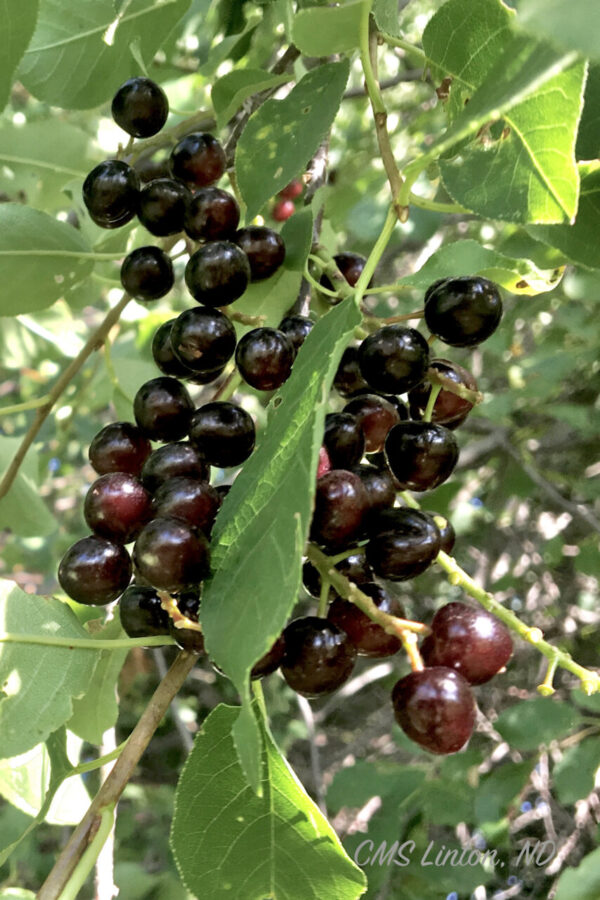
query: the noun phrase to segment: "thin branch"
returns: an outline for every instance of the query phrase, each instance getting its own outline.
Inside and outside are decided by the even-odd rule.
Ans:
[[[49,393],[47,402],[38,409],[32,422],[0,483],[0,500],[6,495],[15,479],[27,453],[46,419],[54,406],[71,381],[94,351],[100,348],[111,329],[116,323],[130,299],[129,294],[125,294],[120,301],[106,316],[101,324],[92,334],[78,355],[62,373]]]
[[[178,655],[168,672],[159,685],[129,738],[117,762],[96,796],[82,820],[72,834],[37,896],[37,900],[58,900],[62,892],[101,824],[104,812],[117,802],[131,777],[140,759],[166,712],[173,698],[178,692],[197,660],[197,655],[182,651]]]
[[[189,753],[193,746],[193,739],[180,714],[180,705],[177,697],[174,697],[170,706],[170,713],[179,736],[185,752]],[[161,680],[166,676],[168,670],[163,650],[159,648],[155,648],[151,651]]]
[[[410,70],[405,70],[401,71],[394,76],[380,82],[379,87],[381,91],[383,91],[394,87],[401,83],[418,81],[422,80],[424,73],[424,69],[414,69]],[[368,95],[365,86],[358,87],[349,89],[342,97],[343,100],[363,98]]]

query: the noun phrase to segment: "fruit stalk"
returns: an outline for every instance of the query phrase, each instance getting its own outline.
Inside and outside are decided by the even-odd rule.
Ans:
[[[88,809],[84,817],[71,836],[37,895],[37,900],[58,900],[67,886],[77,866],[101,827],[106,811],[114,807],[131,777],[136,766],[167,710],[173,698],[180,689],[197,660],[197,654],[181,651],[167,673],[158,686],[149,703],[130,736],[117,762]],[[94,843],[94,849],[99,853],[102,846]]]

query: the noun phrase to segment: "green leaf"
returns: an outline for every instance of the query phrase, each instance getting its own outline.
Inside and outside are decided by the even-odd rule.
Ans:
[[[429,258],[419,271],[400,279],[399,283],[426,290],[436,279],[461,275],[479,275],[491,279],[512,293],[530,296],[551,290],[559,283],[565,269],[561,267],[549,270],[538,269],[531,260],[510,258],[496,251],[484,247],[474,240],[464,240],[446,243]]]
[[[523,789],[530,777],[533,766],[532,762],[517,763],[511,762],[499,766],[483,777],[477,789],[474,801],[475,813],[478,822],[482,823],[495,822],[505,816],[509,806]]]
[[[519,4],[519,24],[537,35],[544,35],[560,45],[579,52],[584,56],[600,58],[600,51],[595,26],[598,8],[594,0],[523,0]]]
[[[267,280],[251,283],[241,299],[236,304],[236,311],[249,316],[265,316],[264,326],[277,327],[285,314],[296,300],[299,290],[307,257],[311,247],[312,239],[313,218],[310,208],[303,208],[290,217],[282,227],[281,233],[286,249],[286,256],[283,264],[272,277]],[[238,338],[245,331],[254,326],[237,326]]]
[[[28,205],[48,211],[64,209],[70,205],[62,189],[70,180],[77,179],[82,181],[94,163],[88,155],[89,136],[84,131],[56,118],[29,122],[22,126],[16,126],[9,122],[3,122],[0,128],[0,189],[13,197],[19,189],[24,192]]]
[[[518,703],[502,712],[494,724],[496,729],[501,735],[515,750],[532,750],[543,744],[547,744],[553,740],[563,736],[573,730],[579,720],[579,713],[564,703],[558,702],[550,698],[540,697]]]
[[[251,667],[270,647],[283,628],[296,601],[300,583],[301,560],[307,537],[315,487],[316,470],[328,393],[342,353],[361,317],[351,298],[338,305],[316,323],[297,356],[291,376],[271,402],[269,420],[256,449],[235,481],[218,515],[213,532],[213,576],[204,586],[201,617],[208,653],[235,682],[243,701],[243,713],[236,727],[236,742],[249,780],[255,788],[259,783],[259,736],[251,709],[248,677]]]
[[[245,100],[257,93],[290,81],[292,76],[285,74],[276,75],[264,70],[247,68],[232,71],[217,80],[212,87],[211,97],[217,120],[218,127],[222,129],[242,105]]]
[[[376,0],[373,4],[373,14],[377,25],[380,30],[390,35],[398,37],[401,36],[399,9],[397,0]]]
[[[93,260],[84,257],[91,252],[91,248],[76,229],[42,212],[13,202],[0,205],[0,315],[16,315],[45,308],[61,297],[68,297],[68,292],[83,281],[92,272]]]
[[[24,537],[41,537],[53,533],[57,527],[57,523],[40,494],[39,485],[38,459],[35,451],[30,451],[26,456],[7,494],[0,501],[0,529],[9,529],[14,533]],[[7,469],[21,443],[21,438],[0,436],[0,477]]]
[[[29,890],[17,888],[5,888],[0,890],[0,900],[36,900],[36,895]]]
[[[583,109],[577,138],[576,153],[577,158],[583,160],[593,160],[600,157],[600,64],[590,66],[586,84]]]
[[[139,74],[139,67],[129,47],[136,41],[143,61],[148,65],[171,31],[190,7],[190,0],[134,0],[121,6],[121,12],[116,12],[114,0],[79,0],[75,5],[68,0],[41,0],[39,17],[34,35],[21,64],[19,77],[29,91],[38,99],[68,109],[89,109],[108,100],[128,77]]]
[[[445,155],[461,144],[457,158],[440,160],[440,169],[446,189],[455,200],[480,215],[511,221],[552,223],[572,220],[577,208],[578,180],[574,149],[585,79],[585,63],[576,61],[575,54],[558,51],[554,46],[523,35],[512,35],[509,29],[510,15],[499,0],[485,0],[477,5],[476,16],[468,0],[449,0],[430,21],[422,37],[426,52],[437,72],[451,78],[448,105],[451,126],[427,150],[427,159]],[[465,31],[475,31],[473,41],[465,38]],[[466,17],[469,21],[469,30],[462,27]]]
[[[327,57],[334,53],[340,53],[358,47],[361,20],[368,0],[351,0],[341,6],[310,7],[299,11],[293,19],[292,41],[303,54],[315,57]]]
[[[197,897],[208,897],[212,900],[264,900],[265,896],[290,900],[354,900],[364,893],[365,877],[345,854],[334,831],[305,792],[265,728],[260,728],[264,738],[262,796],[258,798],[244,777],[230,732],[239,710],[220,704],[206,719],[181,774],[177,787],[171,837],[171,845],[183,883]]]
[[[383,798],[393,794],[395,804],[399,805],[402,801],[418,790],[425,778],[425,771],[414,766],[405,766],[378,764],[358,759],[352,766],[345,767],[338,771],[327,791],[327,807],[333,811],[338,811],[343,807],[363,807],[371,797],[378,796]]]
[[[600,737],[590,737],[573,747],[566,750],[563,757],[555,766],[553,772],[553,780],[557,796],[562,804],[569,804],[589,795],[594,788],[596,774],[600,764]]]
[[[598,253],[598,231],[600,227],[600,162],[596,161],[589,163],[581,163],[579,167],[581,178],[581,188],[579,206],[575,223],[571,225],[543,225],[529,226],[527,230],[534,237],[563,252],[568,259],[588,268],[600,269],[600,257]]]
[[[555,896],[555,900],[597,900],[600,893],[600,848],[586,856],[577,868],[568,868],[560,875]]]
[[[15,807],[28,815],[55,825],[77,825],[90,804],[90,797],[80,776],[63,779],[69,769],[59,771],[52,763],[52,758],[45,744],[41,744],[26,753],[0,762],[0,794]],[[76,740],[78,753],[82,741]],[[52,783],[52,792],[49,798],[48,792]],[[0,851],[0,864],[4,855]],[[41,810],[45,811],[38,817]]]
[[[33,35],[38,13],[38,0],[5,0],[2,7],[3,43],[3,50],[0,56],[0,111],[4,108],[8,100],[15,70]]]
[[[467,783],[453,783],[442,780],[424,782],[420,790],[418,800],[419,805],[428,821],[433,822],[440,826],[445,825],[455,826],[461,822],[472,821],[473,817],[473,805],[476,794],[473,788]]]
[[[116,691],[116,683],[126,657],[129,650],[105,650],[100,652],[92,683],[83,697],[73,700],[73,715],[68,723],[68,729],[90,744],[101,745],[104,732],[113,727],[116,722],[119,710]],[[91,634],[91,636],[102,640],[115,639],[126,637],[117,615],[105,628]]]
[[[260,210],[266,201],[289,183],[292,178],[305,167],[327,133],[336,115],[348,77],[349,65],[347,61],[322,65],[306,74],[285,99],[266,101],[250,119],[237,145],[235,165],[239,188],[247,207],[247,218],[252,219]]]
[[[66,647],[0,642],[0,691],[5,695],[0,697],[0,759],[14,757],[45,741],[49,734],[66,722],[72,714],[73,698],[80,697],[85,693],[92,678],[98,659],[98,653],[85,649],[70,649]],[[29,634],[81,638],[89,638],[70,607],[53,598],[27,594],[10,581],[0,580],[0,632],[12,634]]]

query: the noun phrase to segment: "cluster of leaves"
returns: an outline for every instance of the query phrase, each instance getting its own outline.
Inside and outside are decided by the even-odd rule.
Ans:
[[[430,282],[449,275],[480,274],[499,282],[510,295],[502,328],[470,361],[489,399],[473,416],[462,470],[429,501],[456,524],[461,564],[478,571],[506,602],[594,667],[597,522],[588,510],[599,497],[591,463],[598,418],[593,408],[597,370],[599,259],[595,247],[600,217],[600,64],[584,2],[523,0],[517,14],[498,0],[412,1],[399,18],[397,0],[374,0],[372,11],[387,48],[380,51],[380,80],[397,80],[385,97],[395,162],[404,173],[409,220],[396,228],[380,267],[380,282],[399,286],[386,299],[368,298],[371,313],[412,311]],[[266,410],[255,400],[262,440],[226,500],[214,531],[214,573],[204,592],[202,620],[208,651],[239,692],[242,708],[220,705],[207,717],[177,784],[171,846],[183,881],[193,896],[333,898],[386,895],[435,900],[453,891],[465,897],[478,885],[502,888],[510,874],[541,898],[553,882],[541,872],[511,868],[518,856],[520,805],[537,796],[563,814],[561,840],[578,827],[566,808],[591,794],[600,757],[597,699],[573,693],[568,701],[522,698],[540,679],[533,650],[519,652],[505,683],[482,693],[481,706],[494,728],[476,736],[468,751],[438,764],[390,730],[391,668],[331,718],[321,709],[331,739],[326,800],[351,858],[362,841],[414,840],[417,861],[432,838],[457,845],[456,827],[498,849],[498,862],[470,868],[354,865],[319,810],[297,782],[276,745],[281,743],[318,794],[288,691],[277,678],[266,689],[275,742],[262,703],[250,697],[247,673],[281,630],[297,600],[323,421],[336,364],[361,318],[351,299],[320,318],[299,356],[291,378]],[[234,173],[247,219],[267,213],[269,200],[304,169],[330,130],[331,180],[285,226],[287,263],[267,286],[253,286],[235,308],[275,326],[300,290],[317,214],[324,212],[320,241],[332,253],[349,246],[368,255],[381,229],[390,198],[366,98],[357,97],[364,78],[357,56],[371,2],[350,0],[337,6],[281,0],[251,3],[133,0],[118,11],[108,0],[86,0],[74,6],[54,0],[8,0],[6,53],[0,64],[0,99],[8,101],[0,129],[0,275],[1,350],[4,403],[17,409],[0,419],[0,472],[8,467],[41,400],[113,302],[120,256],[148,240],[134,222],[113,234],[92,224],[79,200],[82,178],[122,138],[107,124],[108,102],[121,81],[144,70],[166,87],[175,111],[167,128],[238,126],[257,92],[280,90],[250,116],[237,142]],[[77,495],[84,488],[86,446],[103,421],[131,417],[131,397],[141,382],[155,376],[148,345],[156,326],[190,303],[178,290],[151,311],[130,303],[116,340],[86,362],[41,430],[0,507],[4,574],[26,586],[27,594],[5,580],[0,593],[0,631],[43,643],[0,643],[0,792],[11,806],[0,806],[0,871],[8,884],[37,885],[48,869],[33,851],[33,822],[75,824],[88,804],[86,754],[118,720],[114,688],[127,651],[53,647],[52,638],[103,640],[122,637],[116,623],[89,624],[90,612],[41,595],[56,591],[55,567],[63,549],[84,531]],[[187,896],[168,870],[150,883],[135,859],[135,834],[126,805],[122,835],[131,855],[118,879],[128,897]],[[593,853],[560,877],[556,897],[576,900],[597,894],[599,860]],[[434,572],[407,589],[407,606],[421,619],[457,592]],[[279,55],[290,42],[301,54],[290,71],[272,73],[274,46]],[[537,771],[547,760],[551,749],[553,800]],[[213,695],[237,703],[233,686],[220,680]],[[580,855],[591,849],[590,824],[581,830]],[[0,898],[32,896],[21,889],[0,886]],[[202,700],[186,695],[190,716],[204,712]],[[542,810],[526,836],[544,836]],[[351,824],[369,806],[366,834]],[[404,78],[410,64],[424,69],[421,80]],[[363,759],[342,767],[347,753]]]

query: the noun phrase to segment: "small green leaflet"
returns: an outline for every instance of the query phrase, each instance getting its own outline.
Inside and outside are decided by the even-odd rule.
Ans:
[[[284,100],[267,100],[250,118],[237,145],[235,167],[239,188],[247,208],[247,219],[251,220],[261,209],[266,202],[304,168],[329,130],[337,112],[348,79],[349,62],[326,63],[307,73]]]
[[[597,29],[599,8],[596,0],[522,0],[519,4],[519,24],[536,35],[542,35],[567,48],[580,52],[582,56],[600,58],[600,48]]]
[[[281,235],[285,243],[286,255],[283,265],[269,279],[251,283],[241,299],[236,302],[236,311],[249,316],[264,316],[264,326],[277,327],[283,317],[293,304],[298,294],[306,261],[312,242],[313,219],[311,209],[306,207],[293,214],[284,224],[281,230]],[[238,338],[252,326],[237,325]]]
[[[232,71],[217,80],[212,87],[211,97],[217,120],[218,126],[221,130],[238,110],[246,99],[253,95],[262,91],[285,83],[292,78],[289,74],[274,75],[264,70],[247,68]]]
[[[208,654],[234,681],[243,701],[242,713],[235,727],[236,745],[249,781],[256,790],[260,784],[260,734],[250,706],[249,673],[252,666],[270,647],[283,628],[296,599],[300,583],[301,561],[311,517],[317,463],[328,393],[341,355],[361,317],[353,300],[349,299],[335,307],[317,322],[298,354],[291,376],[271,402],[267,427],[260,435],[257,448],[234,483],[217,518],[213,534],[213,577],[205,583],[202,606],[202,621]]]
[[[90,109],[111,98],[120,84],[129,77],[139,74],[139,65],[135,60],[130,48],[135,41],[142,58],[149,65],[157,51],[189,8],[191,0],[135,0],[121,5],[121,12],[116,12],[114,0],[41,0],[37,26],[20,68],[19,77],[30,92],[40,100],[68,109]]]
[[[600,157],[600,64],[596,64],[589,67],[588,78],[586,84],[584,99],[584,105],[577,137],[576,154],[579,160],[594,160]]]
[[[464,240],[446,243],[429,258],[418,272],[401,278],[398,283],[425,290],[436,280],[440,278],[464,275],[479,275],[494,281],[512,293],[531,296],[552,290],[562,278],[564,267],[547,270],[538,269],[529,259],[513,259],[498,252],[484,247],[474,240]]]
[[[541,744],[547,744],[552,740],[565,736],[579,723],[580,716],[573,708],[564,703],[548,698],[540,697],[520,702],[504,710],[493,725],[510,746],[520,750],[533,750]]]
[[[556,795],[562,804],[570,804],[587,796],[593,791],[598,770],[600,766],[600,738],[590,736],[574,746],[568,748],[553,770],[553,784]]]
[[[72,714],[73,698],[82,696],[88,688],[100,655],[92,650],[34,644],[0,642],[0,691],[5,695],[0,697],[0,759],[14,757],[45,741],[49,734],[66,722]],[[90,638],[69,606],[53,598],[27,594],[9,580],[0,580],[0,633],[27,634],[80,638]]]
[[[527,230],[532,237],[560,250],[568,259],[585,267],[596,269],[600,268],[600,254],[598,250],[598,236],[600,225],[600,162],[582,163],[579,167],[581,183],[579,207],[575,223],[571,225],[528,226]]]
[[[447,77],[449,128],[427,151],[427,157],[441,156],[440,167],[445,187],[456,201],[481,215],[516,222],[559,222],[572,219],[578,206],[578,178],[574,150],[585,79],[585,63],[576,62],[576,56],[556,49],[553,45],[510,31],[511,15],[499,0],[481,0],[475,9],[469,0],[448,0],[433,17],[424,32],[424,48],[438,78]],[[464,39],[464,25],[467,20],[474,39]],[[450,161],[447,156],[460,145],[460,154]]]
[[[305,791],[279,751],[265,725],[260,723],[263,738],[261,796],[257,796],[247,782],[237,757],[231,734],[238,710],[221,704],[206,719],[185,764],[177,786],[171,836],[171,845],[182,880],[194,896],[216,900],[315,900],[355,900],[365,892],[365,876],[345,853],[334,831]]]
[[[600,848],[585,856],[577,868],[568,868],[562,872],[557,885],[555,900],[596,900],[600,894]]]
[[[8,100],[14,72],[24,53],[34,32],[38,11],[38,0],[4,0],[2,7],[2,38],[3,48],[0,57],[0,110],[4,109]]]
[[[82,282],[92,271],[93,261],[85,256],[91,253],[91,248],[77,229],[43,212],[15,203],[5,203],[0,206],[0,316],[16,315],[46,308],[62,296],[68,300],[68,292]]]
[[[351,0],[342,6],[313,6],[299,11],[293,20],[292,41],[304,54],[314,57],[328,57],[332,54],[352,50],[358,46],[361,20],[369,0]]]
[[[373,7],[373,14],[377,25],[380,30],[392,36],[401,37],[399,7],[398,0],[374,0]]]
[[[16,534],[24,537],[47,536],[57,529],[56,521],[39,491],[39,472],[37,452],[30,450],[26,456],[8,492],[0,501],[0,528],[10,529]],[[21,438],[0,435],[0,477],[7,470],[21,443]],[[0,409],[0,424],[2,424],[1,407]]]

